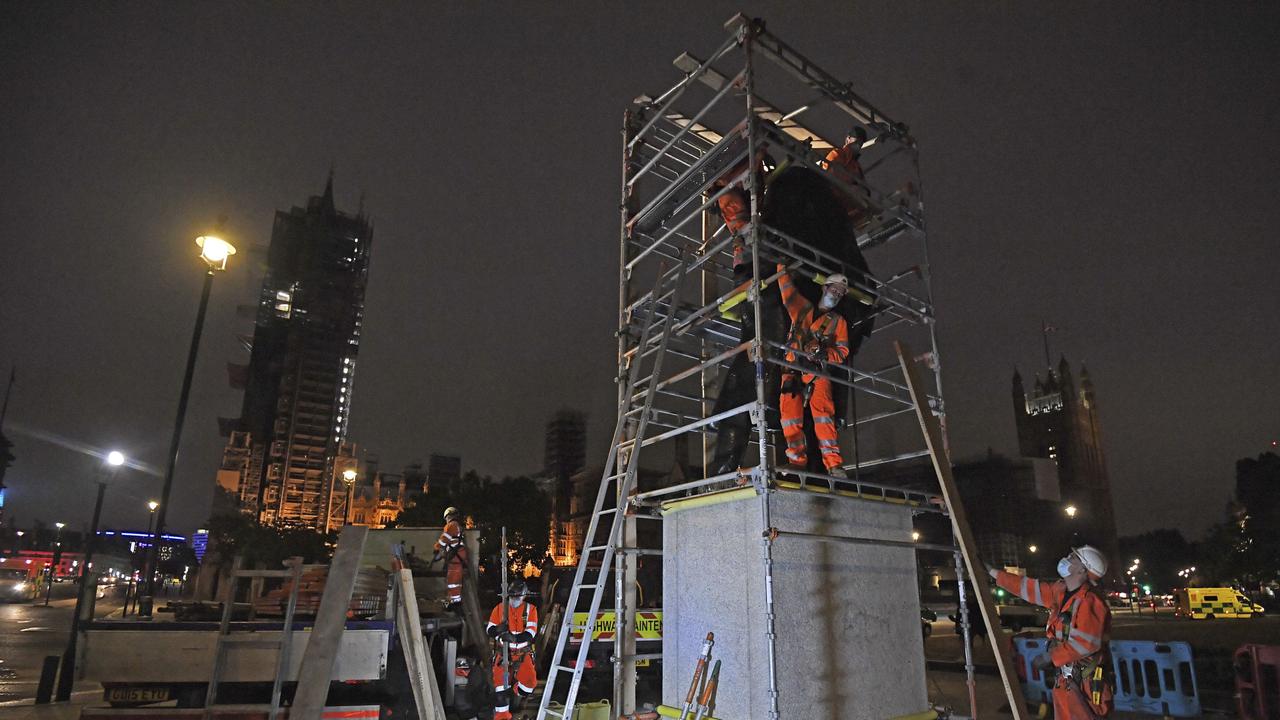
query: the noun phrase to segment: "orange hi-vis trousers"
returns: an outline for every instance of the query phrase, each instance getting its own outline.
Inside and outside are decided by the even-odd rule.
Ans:
[[[809,403],[809,407],[814,423],[814,430],[819,442],[819,448],[824,466],[830,470],[843,464],[834,417],[835,409],[832,383],[824,377],[812,377],[813,388]],[[790,383],[798,391],[793,393],[784,391],[778,396],[782,430],[786,443],[786,455],[790,463],[801,466],[805,465],[808,459],[804,427],[804,387],[798,382]]]
[[[527,697],[533,693],[537,685],[537,679],[531,653],[512,649],[510,656],[512,668],[511,680],[516,692]],[[506,685],[506,674],[503,667],[501,651],[495,655],[493,667],[493,680],[496,696],[493,720],[507,720],[511,719],[509,689]]]

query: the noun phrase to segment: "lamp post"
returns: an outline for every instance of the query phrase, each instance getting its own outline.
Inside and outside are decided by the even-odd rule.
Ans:
[[[60,670],[56,694],[56,701],[69,701],[74,681],[75,657],[78,631],[90,584],[96,585],[96,577],[89,572],[97,540],[98,529],[105,492],[108,480],[114,480],[125,461],[124,455],[117,451],[112,451],[105,457],[106,467],[100,472],[95,505],[88,538],[86,542],[80,567],[78,593],[67,647],[64,653]]]
[[[228,258],[236,252],[235,246],[212,234],[196,238],[196,245],[201,248],[200,257],[206,265],[203,287],[190,346],[168,455],[168,459],[159,504],[159,512],[144,566],[145,593],[140,593],[138,608],[139,617],[151,619],[159,541],[164,531],[169,497],[172,486],[197,355],[200,340],[215,273],[225,270]]]
[[[46,596],[44,604],[48,606],[50,601],[51,591],[54,580],[56,569],[60,564],[62,551],[61,546],[61,531],[65,527],[65,523],[59,522],[55,522],[56,532],[55,542],[52,550],[50,562],[46,566]]]
[[[353,492],[358,473],[355,469],[349,468],[343,471],[342,476],[343,482],[347,490],[347,497],[346,510],[344,520],[344,525],[349,525],[351,522],[351,512],[354,496]]]
[[[1074,504],[1070,504],[1063,510],[1069,518],[1073,519],[1076,517],[1078,510]]]

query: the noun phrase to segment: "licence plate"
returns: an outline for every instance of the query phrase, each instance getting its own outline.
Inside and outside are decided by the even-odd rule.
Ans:
[[[105,701],[110,702],[136,702],[145,703],[166,701],[170,699],[170,692],[168,687],[152,688],[143,688],[117,687],[105,690]]]

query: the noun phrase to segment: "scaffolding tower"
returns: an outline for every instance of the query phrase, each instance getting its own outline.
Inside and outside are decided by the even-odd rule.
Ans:
[[[895,359],[894,340],[925,352],[914,359],[930,370],[925,385],[928,405],[940,422],[945,418],[917,147],[908,129],[766,30],[762,21],[738,15],[725,24],[729,37],[704,60],[684,52],[673,63],[684,77],[657,97],[640,96],[624,114],[618,287],[618,421],[536,717],[570,719],[609,578],[617,616],[613,635],[614,717],[635,713],[636,662],[655,658],[635,654],[636,558],[664,550],[638,546],[638,523],[661,523],[664,502],[751,488],[758,499],[761,538],[758,568],[765,580],[763,631],[768,638],[771,718],[779,717],[771,546],[781,533],[771,520],[770,497],[779,489],[823,492],[848,503],[889,502],[911,513],[948,513],[935,488],[899,486],[888,480],[895,465],[928,456],[903,366]],[[809,168],[836,193],[863,209],[854,236],[871,272],[850,274],[850,296],[866,304],[862,346],[843,364],[788,361],[784,341],[770,336],[763,325],[769,293],[778,293],[779,264],[805,279],[850,272],[847,260],[768,224],[762,218],[767,183],[784,169]],[[781,472],[780,433],[773,422],[779,404],[768,379],[782,369],[819,374],[846,396],[841,440],[847,477],[793,469]],[[673,439],[692,432],[703,439],[702,477],[652,489],[636,486],[642,455],[670,453]],[[864,129],[868,137],[861,155],[864,176],[847,181],[826,171],[825,154],[839,146],[852,125]],[[712,466],[715,437],[722,424],[748,419],[751,439],[742,460],[729,470]],[[726,408],[717,393],[718,380],[743,356],[750,362],[753,390],[745,401]],[[719,199],[737,186],[750,200],[750,223],[735,236],[716,213]],[[734,273],[734,242],[749,255],[750,278]],[[972,699],[967,610],[963,597],[960,605]],[[955,545],[920,546],[955,553],[958,580],[965,574]],[[585,606],[588,620],[578,625],[573,616]],[[757,173],[753,159],[765,157],[765,169]],[[569,636],[582,636],[579,646],[570,650]]]

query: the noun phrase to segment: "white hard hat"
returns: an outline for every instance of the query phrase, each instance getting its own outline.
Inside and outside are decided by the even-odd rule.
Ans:
[[[1085,545],[1074,550],[1074,552],[1091,575],[1100,578],[1106,573],[1107,567],[1107,560],[1101,551],[1089,545]]]
[[[444,519],[447,520],[452,516],[455,516],[459,514],[458,508],[451,506],[444,511]]]
[[[838,273],[828,276],[823,284],[824,286],[833,285],[839,285],[842,289],[847,290],[849,284],[846,276]]]

